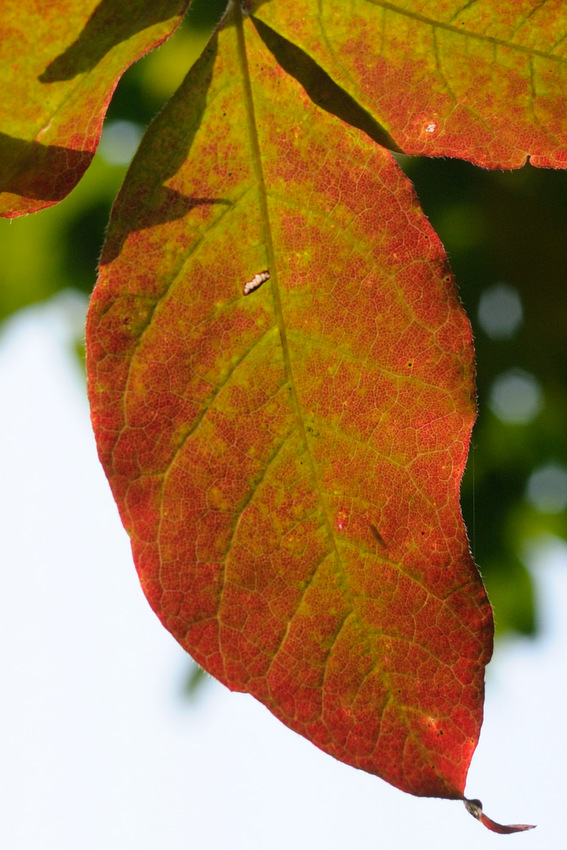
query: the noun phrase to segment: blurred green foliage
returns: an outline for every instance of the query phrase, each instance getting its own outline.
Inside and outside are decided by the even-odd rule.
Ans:
[[[567,538],[567,516],[561,496],[561,475],[555,500],[530,502],[525,493],[534,470],[555,463],[554,469],[567,469],[567,364],[564,354],[567,326],[564,247],[567,243],[567,173],[524,168],[516,172],[488,172],[458,161],[397,157],[414,183],[423,207],[445,245],[476,336],[479,419],[473,435],[473,448],[462,491],[463,510],[470,534],[473,553],[485,579],[494,607],[498,632],[535,633],[536,625],[533,582],[523,560],[526,541],[546,531]],[[0,320],[28,305],[48,298],[69,287],[89,294],[95,282],[96,266],[111,205],[126,171],[127,150],[178,85],[201,50],[224,7],[224,0],[196,0],[184,24],[165,45],[136,64],[122,77],[109,110],[101,150],[78,188],[63,202],[36,215],[0,223]],[[517,374],[530,377],[541,399],[524,421],[508,422],[495,413],[494,392],[499,376]],[[513,332],[500,339],[479,320],[479,300],[499,282],[505,282],[521,304],[523,317]],[[194,672],[187,686],[191,693],[200,679]],[[121,144],[108,144],[113,127]]]
[[[477,365],[478,420],[474,431],[470,457],[462,488],[462,503],[473,553],[483,575],[495,612],[497,632],[513,631],[531,635],[537,628],[533,583],[523,561],[527,541],[548,532],[567,538],[567,492],[559,480],[546,501],[544,491],[534,506],[525,494],[533,471],[551,464],[567,471],[567,291],[565,285],[565,246],[567,242],[567,173],[526,167],[514,172],[487,171],[457,160],[403,159],[402,164],[415,185],[420,202],[446,247],[461,297],[474,329]],[[480,299],[502,282],[517,296],[524,314],[515,331],[499,339],[479,314]],[[541,401],[520,421],[507,421],[495,413],[494,393],[502,376],[530,377]]]

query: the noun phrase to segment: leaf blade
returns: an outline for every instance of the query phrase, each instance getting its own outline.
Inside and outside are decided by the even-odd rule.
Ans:
[[[334,756],[416,794],[460,798],[481,724],[484,665],[491,653],[492,619],[482,584],[471,559],[459,509],[458,490],[474,414],[470,330],[457,299],[441,245],[419,209],[408,181],[387,153],[312,104],[301,88],[276,65],[249,21],[246,25],[247,62],[243,62],[241,33],[229,25],[194,68],[183,87],[148,132],[116,205],[87,324],[89,389],[99,452],[127,527],[145,594],[165,625],[203,667],[232,689],[251,692],[285,723]],[[248,133],[233,108],[249,87]],[[271,278],[245,297],[242,286],[267,267]]]

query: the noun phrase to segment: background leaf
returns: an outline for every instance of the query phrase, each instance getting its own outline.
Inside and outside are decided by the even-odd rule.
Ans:
[[[0,215],[11,217],[39,210],[62,199],[76,184],[90,164],[100,137],[104,114],[119,77],[132,62],[167,38],[179,23],[188,5],[188,0],[159,0],[150,4],[142,0],[126,0],[118,4],[110,0],[78,0],[45,4],[39,15],[36,5],[6,0],[0,13],[2,26],[0,80],[4,96],[0,110]]]
[[[492,615],[469,551],[457,499],[474,411],[470,330],[456,297],[441,245],[419,209],[410,185],[388,153],[312,104],[302,88],[279,67],[247,21],[250,79],[236,29],[229,27],[203,57],[146,136],[115,207],[88,321],[89,388],[99,451],[128,531],[145,593],[164,623],[202,666],[234,690],[250,691],[291,727],[333,755],[415,794],[460,797],[482,717],[483,671],[491,651]],[[272,277],[246,298],[242,286],[265,268]],[[236,109],[243,102],[248,112],[248,132]]]
[[[28,305],[47,299],[62,290],[77,289],[90,296],[96,280],[97,268],[111,207],[143,131],[182,81],[188,69],[201,53],[225,11],[227,0],[193,0],[189,11],[174,34],[160,50],[154,50],[130,67],[120,78],[105,118],[103,134],[92,163],[77,189],[60,202],[42,211],[42,216],[20,216],[14,219],[0,218],[0,253],[3,259],[0,269],[0,321]],[[83,331],[81,327],[80,345],[83,350]]]
[[[396,3],[379,0],[353,0],[348,6],[348,21],[341,0],[297,0],[291,17],[286,3],[251,0],[248,5],[257,17],[309,54],[331,77],[375,117],[406,154],[457,157],[488,167],[513,168],[523,165],[528,155],[533,165],[564,168],[567,163],[567,118],[564,106],[564,94],[567,83],[567,8],[561,0],[526,0],[504,4],[498,0],[480,0],[460,6],[440,0],[406,0]]]

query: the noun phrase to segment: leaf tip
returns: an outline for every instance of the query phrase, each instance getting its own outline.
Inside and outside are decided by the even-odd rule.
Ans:
[[[483,813],[483,809],[481,801],[477,799],[468,799],[464,798],[463,801],[468,812],[482,823],[488,830],[501,834],[509,834],[534,829],[536,825],[520,824],[515,824],[505,825],[497,823]]]

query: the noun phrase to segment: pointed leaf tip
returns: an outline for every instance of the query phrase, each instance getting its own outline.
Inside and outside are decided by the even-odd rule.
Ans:
[[[480,800],[476,799],[469,800],[465,798],[463,801],[468,812],[482,823],[488,830],[501,834],[509,834],[533,829],[536,825],[516,824],[505,825],[497,823],[483,813],[482,804]]]

